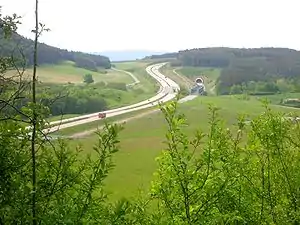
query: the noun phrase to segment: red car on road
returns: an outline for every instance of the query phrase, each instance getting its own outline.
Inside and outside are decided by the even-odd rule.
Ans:
[[[98,119],[99,118],[103,119],[106,118],[106,113],[99,113],[98,115]]]

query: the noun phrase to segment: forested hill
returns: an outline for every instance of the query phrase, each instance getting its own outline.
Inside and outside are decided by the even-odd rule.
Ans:
[[[293,73],[291,66],[294,68],[300,61],[300,52],[295,50],[284,48],[257,48],[249,49],[227,48],[204,48],[200,49],[194,49],[181,51],[177,54],[177,58],[181,61],[184,66],[191,66],[214,67],[218,67],[223,68],[235,66],[237,64],[245,66],[250,65],[256,64],[260,66],[268,67],[273,70],[273,73],[286,73],[291,74]],[[256,63],[261,62],[258,64]]]
[[[159,58],[177,58],[181,62],[182,66],[211,67],[227,68],[242,64],[244,66],[256,64],[258,66],[263,66],[268,67],[273,70],[273,73],[295,74],[299,74],[297,69],[300,69],[300,51],[284,48],[261,48],[245,49],[233,48],[218,47],[214,48],[200,48],[180,51],[177,53],[170,53],[159,55],[154,55],[147,57],[152,59]],[[256,63],[261,62],[258,64]]]
[[[218,47],[213,48],[200,48],[180,51],[173,56],[177,59],[173,63],[180,66],[205,67],[210,67],[219,68],[221,72],[217,82],[218,84],[218,90],[220,94],[228,94],[232,86],[237,85],[242,85],[246,86],[251,82],[263,82],[268,83],[268,87],[272,87],[274,88],[279,79],[284,79],[286,82],[293,83],[300,81],[300,51],[284,48],[258,48],[246,49]]]
[[[67,60],[74,61],[76,66],[84,68],[95,71],[97,71],[97,67],[109,68],[111,67],[111,63],[109,58],[104,56],[98,55],[94,55],[86,53],[70,51],[47,45],[48,44],[39,43],[38,50],[38,64],[56,64]],[[12,52],[16,57],[19,56],[20,58],[20,53],[19,49],[21,49],[27,61],[27,65],[29,66],[33,64],[33,41],[22,36],[18,34],[14,33],[9,41],[4,39],[2,29],[0,29],[0,56],[11,56]]]
[[[204,49],[196,49],[181,51],[179,52],[177,57],[181,64],[185,66],[214,67],[221,68],[221,72],[218,81],[217,91],[221,94],[227,94],[231,92],[234,85],[242,85],[247,88],[253,86],[253,82],[264,82],[264,88],[258,88],[263,92],[275,92],[278,88],[278,79],[284,79],[286,84],[291,83],[295,84],[298,83],[300,76],[300,52],[295,50],[284,48],[265,48],[245,49],[223,48],[206,48]]]
[[[178,54],[179,53],[173,52],[172,53],[168,53],[160,54],[160,55],[158,54],[145,57],[145,59],[157,59],[172,58],[177,58]]]

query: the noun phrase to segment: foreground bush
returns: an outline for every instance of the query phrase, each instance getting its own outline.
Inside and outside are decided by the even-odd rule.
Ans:
[[[163,212],[169,224],[299,224],[300,220],[299,215],[300,178],[299,169],[300,153],[299,124],[283,119],[283,115],[272,111],[267,106],[264,113],[254,119],[248,128],[242,117],[238,122],[237,131],[233,132],[225,128],[216,108],[211,108],[210,131],[206,134],[200,131],[196,131],[196,135],[192,138],[188,138],[181,129],[186,123],[184,116],[176,113],[177,103],[175,102],[162,108],[169,128],[167,135],[167,148],[158,159],[159,168],[156,174],[156,178],[152,185],[152,197],[161,203],[159,210]]]
[[[99,143],[95,145],[92,155],[85,156],[80,150],[70,149],[65,142],[60,141],[54,146],[45,145],[40,136],[35,142],[40,146],[36,159],[37,186],[35,203],[37,211],[36,221],[40,224],[299,224],[300,153],[300,131],[298,123],[283,119],[283,115],[272,111],[267,106],[264,113],[253,119],[249,127],[242,118],[238,120],[237,128],[232,131],[225,127],[217,108],[211,107],[210,128],[208,133],[196,131],[194,137],[188,137],[182,129],[187,123],[185,116],[177,113],[177,101],[161,107],[168,126],[166,137],[166,148],[158,158],[158,167],[148,195],[129,200],[122,199],[114,203],[108,203],[104,189],[104,181],[113,167],[112,158],[113,154],[118,151],[118,134],[121,127],[107,125],[105,130],[98,133]],[[30,179],[31,175],[29,141],[21,136],[27,134],[16,121],[1,122],[0,187],[0,224],[28,224],[32,219],[30,212],[32,205],[32,190]]]

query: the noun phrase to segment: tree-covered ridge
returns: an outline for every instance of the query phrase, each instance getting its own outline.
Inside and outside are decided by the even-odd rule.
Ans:
[[[153,55],[145,57],[145,59],[157,59],[172,58],[176,58],[178,54],[179,53],[174,52],[172,53],[166,53],[159,55]]]
[[[284,75],[289,76],[298,75],[300,70],[300,52],[295,50],[284,48],[258,48],[248,49],[226,48],[205,48],[201,49],[194,49],[190,50],[180,51],[178,55],[178,59],[182,62],[183,66],[196,66],[209,67],[232,68],[243,68],[248,69],[253,67],[260,68],[266,72],[270,73],[274,75]]]
[[[281,91],[279,85],[281,87],[284,79],[285,86],[284,89],[294,83],[294,87],[288,89],[291,91],[298,91],[298,81],[300,78],[300,51],[286,48],[238,48],[216,47],[213,48],[197,48],[180,51],[172,56],[177,58],[170,63],[174,66],[195,67],[200,67],[219,68],[221,71],[217,81],[217,90],[219,94],[230,94],[232,90],[236,93],[242,92],[246,90],[252,92],[273,92],[277,90]],[[166,58],[165,54],[160,56],[150,56],[156,58]]]
[[[198,48],[180,51],[177,53],[169,53],[158,56],[150,56],[150,58],[169,58],[176,57],[181,62],[182,66],[207,67],[216,67],[230,69],[238,68],[250,70],[254,68],[260,70],[260,74],[276,75],[290,77],[300,75],[300,51],[286,48],[255,48],[249,49],[218,47],[214,48]]]
[[[85,68],[93,71],[97,71],[97,67],[110,68],[111,66],[110,59],[107,57],[99,55],[94,55],[86,53],[71,51],[54,47],[48,45],[43,43],[38,43],[38,64],[56,64],[66,60],[74,61],[78,67]],[[33,41],[22,36],[14,32],[10,40],[4,38],[4,34],[2,29],[0,29],[0,57],[8,56],[12,56],[12,55],[16,58],[26,58],[26,65],[29,66],[33,65]]]

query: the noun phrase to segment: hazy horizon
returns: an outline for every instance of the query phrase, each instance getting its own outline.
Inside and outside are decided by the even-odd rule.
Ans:
[[[297,28],[298,15],[297,11],[300,3],[295,0],[266,0],[262,1],[256,0],[251,1],[231,0],[212,0],[208,1],[196,0],[188,0],[184,1],[178,0],[153,0],[148,2],[139,0],[112,0],[108,1],[86,0],[66,0],[62,1],[54,0],[40,0],[40,22],[44,23],[51,31],[42,35],[40,41],[50,45],[65,49],[85,52],[132,51],[174,52],[180,50],[195,48],[214,47],[254,48],[265,47],[280,47],[300,50],[300,33]],[[34,0],[2,0],[0,4],[4,15],[14,13],[22,16],[22,24],[19,28],[19,33],[29,38],[33,38],[33,33],[29,32],[34,28]]]

